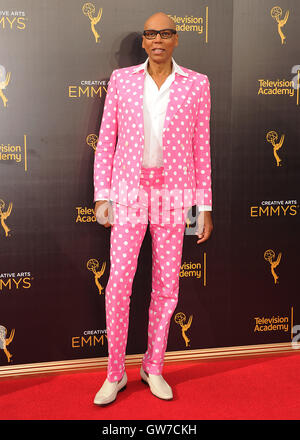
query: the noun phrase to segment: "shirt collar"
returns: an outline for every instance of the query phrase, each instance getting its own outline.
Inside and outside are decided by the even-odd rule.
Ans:
[[[176,72],[177,73],[183,76],[187,77],[188,75],[187,73],[182,70],[180,66],[176,63],[173,57],[172,58],[172,73]],[[142,64],[136,67],[133,71],[133,73],[136,73],[143,70],[146,74],[147,70],[147,69],[149,58],[147,58],[145,62]]]

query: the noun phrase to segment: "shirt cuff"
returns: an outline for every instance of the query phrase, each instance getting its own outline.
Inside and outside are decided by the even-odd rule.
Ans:
[[[197,205],[198,210],[201,211],[212,211],[212,206],[208,205]]]

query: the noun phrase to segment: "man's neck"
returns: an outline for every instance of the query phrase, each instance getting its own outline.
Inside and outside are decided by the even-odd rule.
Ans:
[[[171,58],[165,63],[156,63],[149,59],[148,64],[148,72],[151,76],[155,78],[159,78],[169,76],[172,72],[172,58]]]

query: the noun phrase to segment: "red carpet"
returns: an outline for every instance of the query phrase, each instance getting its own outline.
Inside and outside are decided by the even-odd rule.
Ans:
[[[300,384],[299,380],[300,362],[300,352],[288,356],[208,361],[173,364],[166,364],[164,368],[164,376],[173,389],[174,401],[163,401],[153,396],[148,387],[141,382],[138,367],[127,367],[128,382],[126,390],[118,394],[116,402],[106,407],[98,407],[93,404],[94,395],[101,386],[106,376],[106,371],[76,373],[0,380],[0,420],[55,420],[59,419],[70,420],[184,420],[298,420],[300,413]]]

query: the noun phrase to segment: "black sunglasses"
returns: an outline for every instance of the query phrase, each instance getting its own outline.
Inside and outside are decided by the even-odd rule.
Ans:
[[[172,37],[172,35],[177,33],[176,30],[172,29],[155,30],[151,30],[144,30],[143,35],[148,39],[155,39],[158,33],[159,35],[160,33],[160,37],[164,39],[168,39]]]

